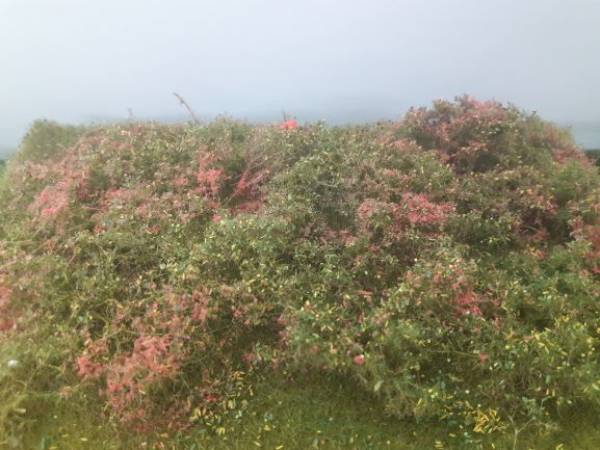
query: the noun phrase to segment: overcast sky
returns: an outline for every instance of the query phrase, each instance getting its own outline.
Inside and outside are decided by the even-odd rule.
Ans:
[[[202,117],[223,113],[239,118],[277,120],[283,110],[303,120],[325,119],[330,120],[396,118],[411,105],[426,105],[436,98],[451,98],[464,93],[511,102],[555,121],[600,121],[600,0],[296,0],[0,0],[0,147],[15,145],[32,120],[43,117],[67,122],[127,118],[129,107],[137,117],[174,117],[183,112],[171,93],[180,92]]]

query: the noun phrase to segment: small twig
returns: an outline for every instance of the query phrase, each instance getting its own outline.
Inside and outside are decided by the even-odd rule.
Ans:
[[[0,272],[4,272],[7,268],[16,263],[22,260],[22,258],[16,258],[0,266]]]
[[[173,92],[173,94],[177,99],[182,106],[186,109],[192,118],[195,123],[199,125],[201,123],[200,121],[190,106],[185,100],[182,96],[175,92]]]

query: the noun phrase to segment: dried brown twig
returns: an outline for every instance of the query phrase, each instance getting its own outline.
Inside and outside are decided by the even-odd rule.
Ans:
[[[196,124],[200,124],[201,122],[196,115],[190,106],[185,100],[182,96],[175,92],[173,92],[173,94],[177,99],[182,106],[187,110],[190,115],[192,119]]]

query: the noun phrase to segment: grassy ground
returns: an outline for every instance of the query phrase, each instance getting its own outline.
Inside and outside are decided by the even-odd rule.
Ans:
[[[309,379],[284,380],[280,379],[261,383],[259,389],[242,415],[225,420],[221,427],[209,431],[200,427],[175,435],[142,436],[118,429],[112,424],[102,420],[99,412],[89,408],[58,411],[31,433],[25,448],[34,450],[135,449],[145,448],[198,450],[203,449],[228,449],[243,450],[257,448],[284,450],[299,449],[467,449],[471,448],[494,449],[560,449],[595,450],[600,448],[600,422],[584,414],[563,418],[563,433],[532,436],[525,433],[519,436],[515,448],[512,434],[490,437],[470,433],[466,436],[455,436],[436,424],[410,424],[391,419],[370,399],[353,392],[350,386],[345,386],[337,380]]]

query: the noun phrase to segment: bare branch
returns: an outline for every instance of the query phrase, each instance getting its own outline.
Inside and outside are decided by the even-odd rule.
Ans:
[[[201,124],[200,120],[198,118],[190,106],[185,100],[182,96],[175,92],[173,92],[173,94],[177,99],[182,106],[186,109],[192,118],[192,119],[197,125]]]

